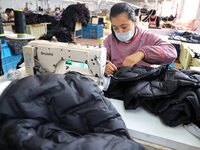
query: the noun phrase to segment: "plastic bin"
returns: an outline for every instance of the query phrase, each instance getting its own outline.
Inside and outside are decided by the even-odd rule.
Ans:
[[[15,55],[3,58],[2,61],[2,67],[5,75],[10,69],[16,69],[17,64],[18,64],[22,57],[21,53],[20,55]]]
[[[82,32],[83,36],[81,37],[85,38],[92,39],[98,39],[102,37],[103,37],[103,25],[95,24],[88,24],[87,27],[84,27],[83,25],[83,34]]]
[[[6,42],[4,40],[0,40],[1,44],[4,44]]]
[[[9,48],[7,43],[3,43],[5,44],[1,44],[1,59],[5,58],[6,57],[12,56],[12,54],[10,48]]]

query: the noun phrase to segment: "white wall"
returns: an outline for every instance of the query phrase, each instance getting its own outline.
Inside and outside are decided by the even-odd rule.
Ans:
[[[20,9],[24,9],[25,7],[26,2],[28,2],[28,6],[30,10],[35,11],[36,9],[36,0],[0,0],[0,12],[4,12],[6,8]],[[62,7],[66,8],[68,6],[72,4],[76,4],[76,2],[72,2],[72,1],[70,2],[62,3],[62,0],[49,0],[49,5],[52,11],[57,7],[60,7],[62,10]],[[87,4],[88,7],[90,11],[93,11],[97,9],[98,7],[98,5],[96,4]],[[39,6],[40,6],[45,9],[47,9],[47,0],[42,0],[44,2],[41,2],[41,0],[38,0],[39,2]],[[111,6],[107,5],[104,5],[99,8],[106,9],[110,9]]]
[[[4,12],[6,8],[8,8],[21,9],[25,8],[25,5],[27,1],[29,4],[29,6],[31,10],[35,10],[36,8],[36,0],[0,0],[0,12]]]
[[[28,2],[28,6],[30,10],[35,11],[36,9],[36,0],[0,0],[0,12],[4,12],[6,8],[20,9],[24,9],[25,7],[26,2]],[[62,0],[49,0],[49,4],[52,11],[53,9],[54,11],[55,7],[61,7],[62,9]],[[39,2],[39,6],[42,6],[44,7],[42,8],[46,9],[47,7],[47,0],[42,0],[44,1],[43,5],[42,4],[40,0],[38,0]]]

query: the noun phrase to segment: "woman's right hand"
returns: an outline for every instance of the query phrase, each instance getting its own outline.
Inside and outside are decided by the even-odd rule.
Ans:
[[[109,62],[106,64],[105,70],[105,74],[108,75],[110,75],[114,73],[116,70],[117,72],[117,68],[113,63]]]

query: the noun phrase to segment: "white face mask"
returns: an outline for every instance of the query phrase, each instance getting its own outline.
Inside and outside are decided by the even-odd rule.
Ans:
[[[56,14],[59,14],[60,12],[61,11],[56,11]]]
[[[128,42],[133,36],[133,34],[131,30],[130,30],[127,32],[123,33],[119,33],[115,32],[115,34],[118,40],[122,41],[123,42]]]

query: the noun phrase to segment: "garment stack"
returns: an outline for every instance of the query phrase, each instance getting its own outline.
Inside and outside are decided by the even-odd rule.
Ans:
[[[112,105],[110,101],[105,97],[100,89],[93,80],[86,77],[85,76],[75,72],[70,72],[64,75],[58,75],[54,74],[31,76],[18,80],[13,81],[4,91],[0,97],[0,149],[5,150],[76,150],[80,149],[87,150],[146,150],[143,146],[130,139],[127,129],[120,115]]]
[[[40,39],[47,40],[52,40],[52,37],[55,36],[59,42],[71,42],[73,41],[72,36],[73,31],[74,33],[76,22],[82,23],[83,26],[87,26],[88,23],[90,18],[89,12],[88,8],[86,8],[85,4],[81,4],[79,3],[77,4],[72,5],[68,6],[64,11],[63,10],[62,17],[58,26],[53,29],[49,32],[45,36],[40,38]]]
[[[161,66],[156,68],[137,66],[133,67],[123,67],[118,70],[111,79],[109,87],[107,91],[105,91],[105,96],[112,98],[120,99],[124,101],[124,105],[125,109],[135,109],[138,107],[142,107],[152,113],[159,116],[162,121],[167,125],[173,127],[182,124],[188,124],[193,123],[200,128],[200,72],[189,70],[180,70],[168,67],[169,66]]]

